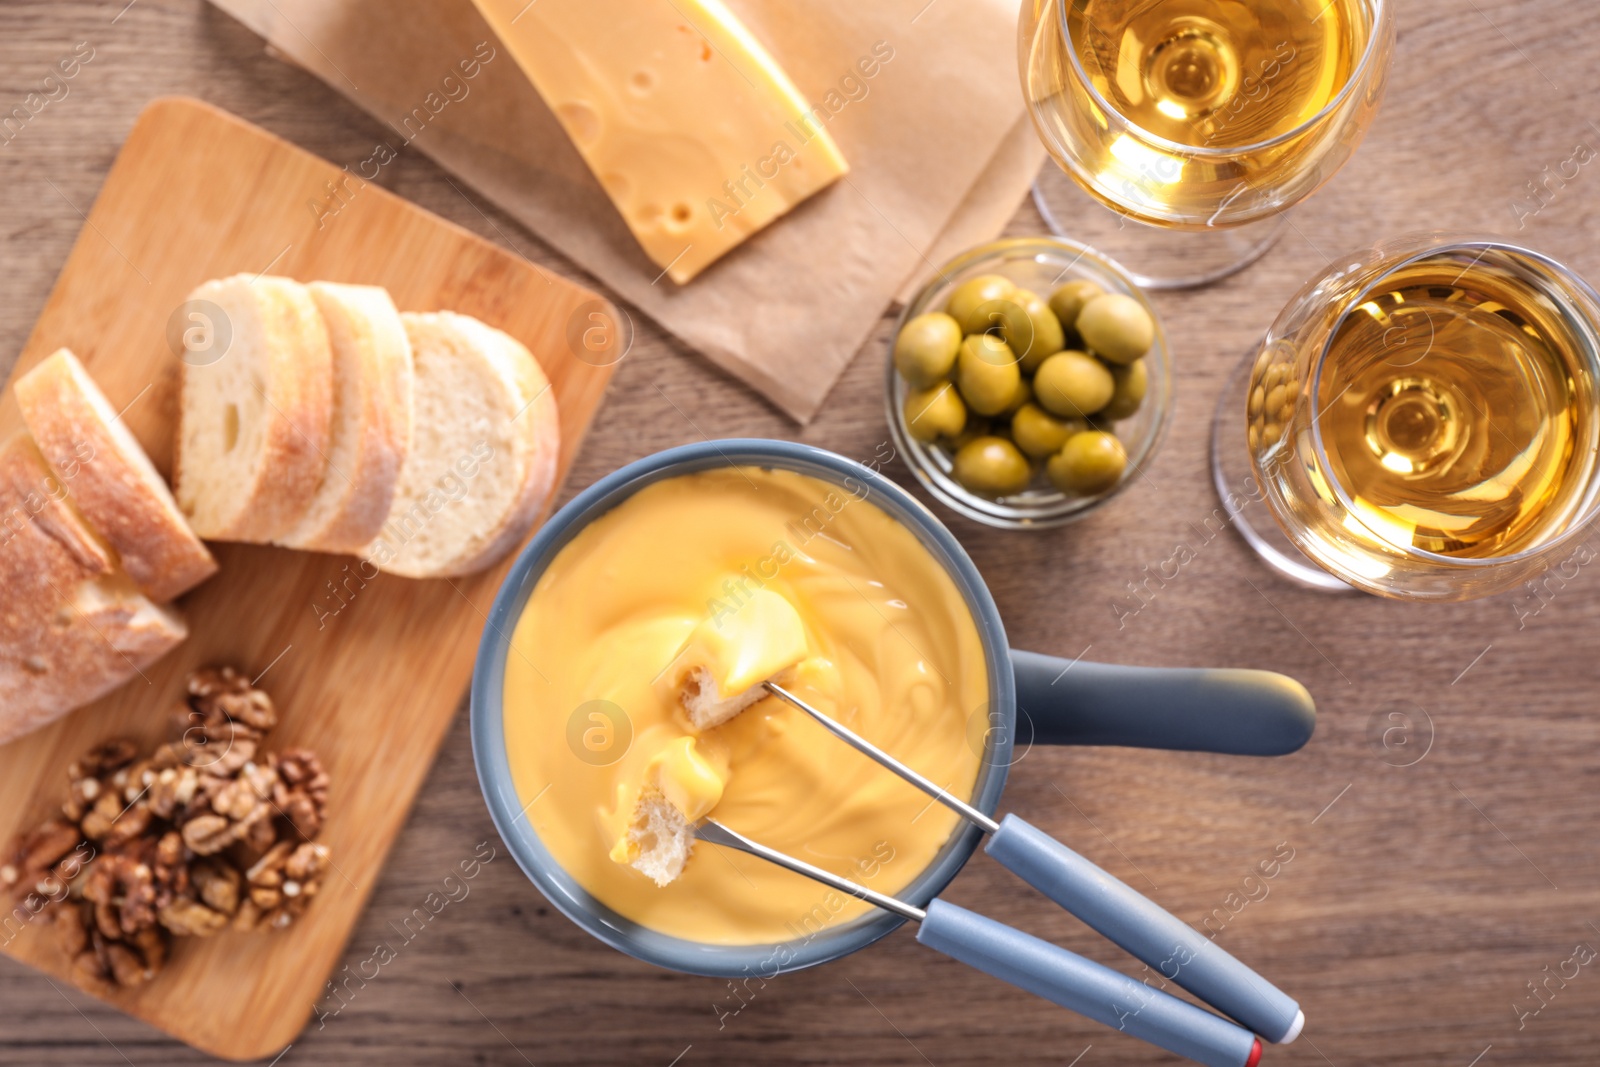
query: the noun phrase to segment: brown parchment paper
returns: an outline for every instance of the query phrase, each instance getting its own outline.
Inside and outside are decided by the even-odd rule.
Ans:
[[[560,126],[469,0],[211,0],[261,35],[275,51],[329,83],[388,127],[384,140],[361,158],[343,161],[355,183],[375,179],[398,153],[421,151],[612,288],[621,298],[803,422],[815,415],[830,388],[888,306],[961,247],[995,235],[1014,211],[1043,158],[1025,118],[1015,65],[1016,0],[727,0],[812,102],[843,100],[827,127],[851,162],[851,172],[680,288],[646,258]],[[863,79],[856,65],[881,40],[894,50],[873,78]]]

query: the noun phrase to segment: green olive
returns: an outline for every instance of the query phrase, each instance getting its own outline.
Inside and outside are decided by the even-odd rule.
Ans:
[[[956,381],[963,399],[974,412],[983,415],[998,415],[1006,409],[1016,396],[1021,377],[1016,359],[1010,348],[998,337],[986,334],[973,334],[963,339],[957,360]]]
[[[1018,447],[1027,455],[1036,459],[1042,459],[1060,450],[1072,435],[1086,431],[1089,425],[1081,419],[1060,419],[1050,414],[1034,403],[1026,403],[1012,417],[1011,436]]]
[[[1023,304],[1033,327],[1034,343],[1022,358],[1024,370],[1033,374],[1046,358],[1064,349],[1066,345],[1066,331],[1058,318],[1042,298],[1030,293]]]
[[[1110,433],[1093,430],[1071,436],[1058,453],[1050,457],[1047,463],[1047,475],[1054,486],[1065,493],[1092,495],[1108,490],[1121,479],[1127,464],[1126,452],[1120,440]]]
[[[1111,400],[1100,413],[1102,417],[1114,420],[1129,418],[1138,411],[1147,393],[1148,387],[1148,372],[1144,360],[1137,360],[1125,366],[1113,366],[1109,368],[1114,382],[1114,392]]]
[[[998,325],[988,314],[992,309],[984,306],[1013,297],[1016,287],[1010,280],[1000,275],[988,274],[974,277],[958,285],[947,300],[946,311],[960,326],[963,334],[982,333]]]
[[[979,328],[965,331],[968,335],[983,332],[996,336],[1010,343],[1010,336],[1016,336],[1026,346],[1031,340],[1025,312],[1013,294],[981,304],[976,312],[969,318],[969,324]],[[1019,333],[1017,324],[1023,325]]]
[[[962,432],[967,422],[966,409],[952,383],[947,381],[938,383],[929,389],[909,392],[902,407],[906,429],[913,438],[924,443],[931,443],[939,437],[954,437]]]
[[[1032,345],[1032,324],[1028,318],[1024,305],[1027,294],[1024,290],[1014,289],[1010,294],[979,306],[979,317],[986,323],[989,332],[997,333],[1020,355]]]
[[[1051,356],[1044,361],[1034,378],[1033,387],[1037,402],[1050,413],[1065,417],[1086,417],[1100,411],[1112,398],[1115,387],[1111,372],[1100,361],[1082,352],[1068,350]]]
[[[1146,355],[1154,341],[1154,322],[1137,300],[1124,294],[1103,294],[1090,300],[1083,306],[1076,323],[1077,332],[1089,349],[1107,361],[1120,364],[1128,364]]]
[[[893,349],[893,358],[896,369],[914,388],[924,389],[948,377],[954,365],[963,334],[955,319],[940,311],[916,316],[907,322],[896,337]]]
[[[1094,282],[1086,279],[1078,279],[1064,284],[1056,289],[1049,298],[1049,306],[1065,330],[1075,330],[1078,316],[1085,304],[1091,299],[1104,293],[1104,289]]]
[[[1026,487],[1032,473],[1027,460],[1011,441],[999,436],[982,436],[969,441],[956,452],[953,462],[953,469],[957,481],[970,491],[988,496],[1005,496],[1018,492]]]
[[[1030,291],[1018,289],[1012,299],[996,302],[993,306],[1002,337],[1019,357],[1023,371],[1031,374],[1046,357],[1064,349],[1065,335],[1060,323],[1042,298]]]

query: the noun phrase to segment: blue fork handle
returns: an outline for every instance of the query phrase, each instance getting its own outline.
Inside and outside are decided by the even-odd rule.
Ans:
[[[1253,1034],[1220,1017],[1060,947],[937,898],[931,902],[917,933],[917,941],[975,968],[1089,1018],[1208,1067],[1254,1067],[1260,1058],[1260,1043]]]
[[[1274,1044],[1292,1041],[1299,1033],[1305,1018],[1296,1002],[1212,941],[1128,885],[1018,817],[1007,814],[985,844],[986,851],[1001,864],[1102,935],[1173,982]]]
[[[1315,725],[1314,701],[1301,683],[1275,672],[1241,669],[1150,668],[1072,661],[1015,649],[1010,653],[1016,680],[1019,718],[1031,723],[1033,740],[1046,744],[1107,745],[1262,756],[1284,755],[1297,750],[1310,739]],[[1019,741],[1026,739],[1028,726],[1019,724]]]

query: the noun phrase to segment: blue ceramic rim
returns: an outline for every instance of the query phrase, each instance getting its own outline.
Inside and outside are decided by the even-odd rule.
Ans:
[[[590,895],[554,860],[533,829],[512,779],[504,738],[502,694],[511,634],[547,563],[583,528],[645,486],[670,477],[729,466],[746,465],[796,471],[859,493],[906,526],[942,562],[966,600],[985,650],[991,707],[1002,712],[1000,728],[989,729],[972,803],[989,815],[995,812],[1011,761],[1016,712],[1015,683],[1003,626],[995,603],[975,565],[950,531],[924,506],[897,484],[858,462],[820,448],[793,442],[759,439],[731,439],[678,446],[628,464],[591,485],[550,518],[520,554],[497,593],[482,636],[471,687],[470,726],[474,760],[485,800],[498,832],[524,872],[550,902],[576,924],[605,943],[640,960],[677,971],[716,977],[772,976],[834,960],[886,936],[906,920],[879,910],[799,939],[773,944],[741,945],[705,944],[663,934],[624,918]],[[954,878],[976,847],[982,833],[975,826],[959,826],[930,865],[896,895],[920,907],[926,905]],[[819,902],[830,892],[819,887]]]

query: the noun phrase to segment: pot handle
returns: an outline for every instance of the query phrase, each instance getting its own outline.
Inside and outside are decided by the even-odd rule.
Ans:
[[[941,899],[931,900],[916,935],[917,941],[966,964],[1102,1024],[1209,1067],[1255,1067],[1261,1056],[1261,1041],[1245,1029],[1202,1008],[1058,946]]]
[[[1047,744],[1119,746],[1257,756],[1283,755],[1296,751],[1310,739],[1315,726],[1315,705],[1304,685],[1284,675],[1262,670],[1134,667],[1068,660],[1012,649],[1019,717],[1018,742],[1027,740],[1026,720],[1031,721],[1034,741]]]

